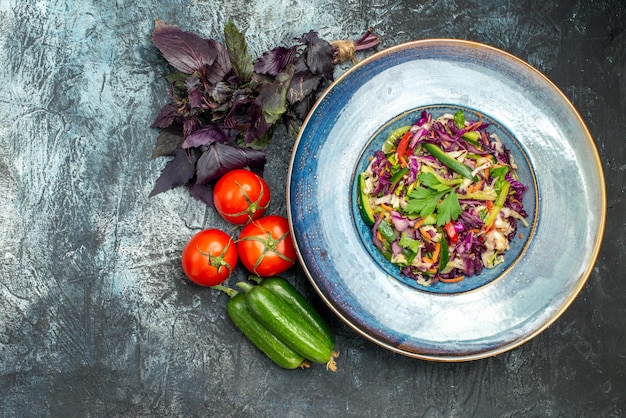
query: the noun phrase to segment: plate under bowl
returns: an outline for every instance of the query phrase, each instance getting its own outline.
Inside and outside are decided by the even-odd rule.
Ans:
[[[592,138],[581,117],[561,91],[543,75],[522,60],[493,47],[462,40],[435,39],[410,42],[384,50],[355,65],[334,82],[320,98],[304,123],[294,149],[289,171],[287,196],[288,218],[301,263],[313,286],[332,311],[361,335],[382,346],[408,356],[435,361],[466,361],[495,355],[511,349],[533,338],[555,321],[569,306],[585,284],[597,257],[604,231],[606,207],[605,185],[600,160]],[[516,261],[484,285],[461,292],[432,292],[410,286],[390,274],[368,251],[358,231],[358,219],[353,207],[353,182],[362,154],[377,132],[384,126],[408,111],[439,106],[461,107],[484,113],[508,131],[523,150],[533,174],[535,190],[532,233]]]

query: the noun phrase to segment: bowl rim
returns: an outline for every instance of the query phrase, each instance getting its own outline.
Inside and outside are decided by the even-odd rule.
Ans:
[[[451,38],[426,38],[401,43],[381,50],[365,58],[349,68],[333,81],[319,96],[303,122],[293,146],[287,174],[286,197],[287,218],[300,264],[306,276],[318,295],[330,310],[352,329],[368,340],[393,352],[409,357],[438,362],[466,362],[491,357],[511,350],[531,340],[551,326],[570,306],[577,297],[588,280],[597,261],[604,237],[607,205],[606,185],[601,158],[592,136],[580,113],[559,87],[540,71],[525,61],[510,53],[496,47],[475,41]],[[295,231],[291,201],[291,182],[295,171],[294,161],[306,127],[315,113],[315,111],[334,88],[357,71],[384,56],[408,49],[437,44],[448,45],[470,49],[479,49],[498,55],[523,67],[538,77],[555,93],[559,96],[560,100],[575,117],[583,128],[583,135],[588,143],[600,183],[597,185],[600,198],[601,211],[598,222],[598,231],[591,250],[589,261],[573,289],[565,300],[541,326],[515,340],[499,345],[491,350],[466,354],[440,356],[407,351],[372,336],[361,329],[348,318],[324,295],[312,274],[307,267],[299,245],[295,238]]]

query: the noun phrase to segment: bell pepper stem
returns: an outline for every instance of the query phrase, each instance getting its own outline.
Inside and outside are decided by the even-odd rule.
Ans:
[[[236,285],[237,286],[246,292],[247,292],[253,288],[255,286],[245,282],[237,282]]]
[[[262,282],[263,278],[259,277],[261,276],[253,275],[249,275],[248,278],[251,281],[257,284],[260,284]]]
[[[210,288],[216,290],[226,293],[231,298],[240,293],[235,290],[226,286],[220,285],[215,285],[210,287]]]

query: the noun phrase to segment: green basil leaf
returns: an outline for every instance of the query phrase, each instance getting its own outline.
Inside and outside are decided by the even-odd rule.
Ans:
[[[224,33],[226,46],[233,70],[238,78],[240,83],[244,84],[250,81],[253,71],[253,61],[252,56],[248,53],[247,43],[243,34],[238,29],[230,19],[225,26]]]

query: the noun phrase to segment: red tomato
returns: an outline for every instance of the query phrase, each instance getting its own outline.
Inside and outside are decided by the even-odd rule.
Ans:
[[[246,226],[241,230],[237,244],[237,249],[242,263],[248,270],[257,275],[263,277],[273,276],[285,271],[295,264],[297,257],[287,219],[277,215],[270,215],[254,221]]]
[[[182,267],[184,272],[191,281],[202,286],[212,286],[220,284],[228,278],[234,269],[238,260],[238,256],[236,246],[231,236],[222,231],[215,229],[207,229],[199,232],[192,237],[183,250],[182,255]]]
[[[214,187],[214,204],[217,211],[223,218],[232,223],[238,225],[245,225],[256,219],[260,218],[264,213],[270,202],[270,191],[268,186],[264,179],[251,171],[244,169],[236,169],[227,173],[218,180]]]

